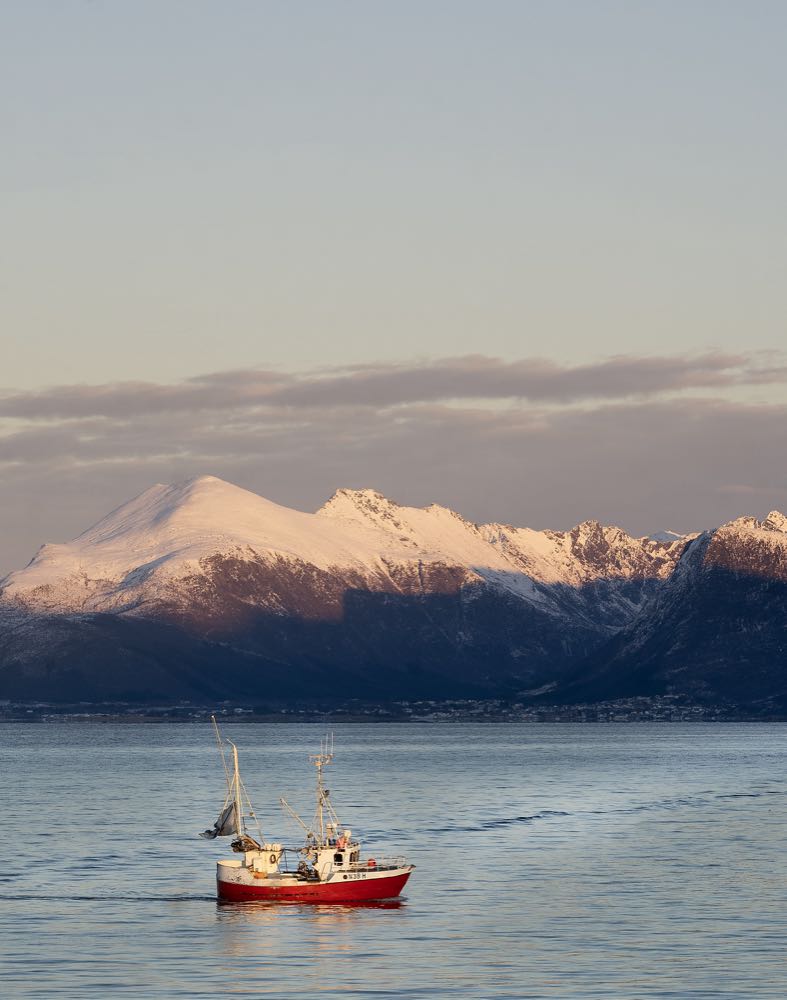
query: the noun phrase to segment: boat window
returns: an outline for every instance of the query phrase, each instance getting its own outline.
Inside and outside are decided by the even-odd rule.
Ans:
[[[338,865],[343,865],[343,853],[337,852],[334,856],[334,863]]]

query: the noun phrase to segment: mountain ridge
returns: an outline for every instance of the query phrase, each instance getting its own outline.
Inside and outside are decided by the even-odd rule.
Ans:
[[[290,698],[334,691],[339,677],[343,691],[384,697],[403,690],[448,697],[460,692],[522,696],[540,687],[592,695],[592,690],[631,690],[628,678],[643,675],[637,658],[644,649],[650,672],[646,684],[670,693],[676,684],[661,677],[664,641],[681,615],[688,615],[697,634],[702,630],[691,610],[710,573],[724,572],[743,593],[755,577],[771,586],[787,580],[787,517],[775,510],[762,520],[742,516],[712,531],[666,540],[633,536],[589,518],[565,532],[476,523],[437,503],[421,508],[401,506],[373,489],[340,489],[314,513],[292,510],[210,475],[172,484],[157,484],[116,508],[69,543],[42,546],[27,566],[0,579],[0,697],[53,690],[141,695],[135,677],[145,675],[147,696],[187,697],[202,689],[250,698],[263,689]]]
[[[537,600],[538,595],[523,578],[549,584],[589,582],[608,572],[619,577],[647,575],[652,567],[654,575],[664,574],[674,545],[632,538],[620,529],[586,521],[567,532],[544,531],[493,524],[479,525],[436,503],[423,508],[403,507],[373,490],[340,490],[314,514],[292,510],[212,476],[200,476],[173,485],[157,484],[116,509],[68,543],[42,546],[28,565],[0,579],[0,598],[45,605],[48,610],[77,610],[88,599],[86,579],[132,588],[157,575],[163,582],[196,571],[200,560],[218,554],[292,558],[326,570],[339,567],[376,577],[390,563],[406,565],[415,559],[465,567],[467,571],[501,583],[503,573],[511,576],[505,585]],[[93,586],[90,610],[105,610],[100,597]]]

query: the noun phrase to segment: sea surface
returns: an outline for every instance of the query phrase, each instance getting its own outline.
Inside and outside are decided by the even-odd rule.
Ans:
[[[334,725],[336,754],[328,782],[340,816],[372,855],[404,852],[417,866],[400,904],[362,907],[216,903],[215,860],[227,854],[227,841],[203,841],[196,834],[213,824],[223,799],[223,774],[212,731],[205,725],[68,724],[0,726],[0,781],[3,827],[0,843],[0,996],[6,997],[515,998],[785,998],[787,992],[787,725],[751,724],[490,724]],[[223,728],[239,745],[242,772],[267,838],[296,844],[299,830],[277,804],[281,794],[310,819],[314,768],[307,761],[324,731],[317,725],[228,723]]]

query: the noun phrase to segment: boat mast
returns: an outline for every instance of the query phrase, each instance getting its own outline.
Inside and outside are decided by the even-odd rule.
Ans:
[[[234,768],[233,781],[232,787],[235,806],[237,833],[241,835],[245,834],[245,827],[243,817],[243,809],[237,747],[233,742],[228,740],[232,748]]]
[[[320,845],[324,845],[326,840],[324,816],[324,809],[328,808],[329,814],[333,814],[332,806],[327,802],[328,792],[323,785],[323,768],[331,763],[333,759],[333,739],[326,737],[321,743],[321,749],[319,754],[309,756],[310,760],[314,763],[317,770],[317,785],[316,789],[317,803],[317,816],[319,828]]]
[[[223,742],[215,715],[211,715],[211,719],[216,737],[217,744],[221,758],[227,784],[228,792],[231,792],[232,788],[231,779],[227,764]]]

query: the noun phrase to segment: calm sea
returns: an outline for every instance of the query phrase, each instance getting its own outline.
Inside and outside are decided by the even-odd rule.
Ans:
[[[223,796],[223,777],[211,730],[203,725],[0,725],[3,835],[0,841],[0,995],[11,997],[270,997],[752,998],[787,997],[787,725],[336,725],[336,760],[328,777],[339,815],[372,853],[404,852],[418,865],[400,905],[367,908],[216,904],[213,863],[225,853],[227,841],[205,842],[196,835],[214,821]],[[298,830],[276,805],[281,794],[310,818],[313,770],[306,760],[323,731],[315,725],[225,725],[225,731],[238,742],[246,784],[269,837],[295,844]]]

